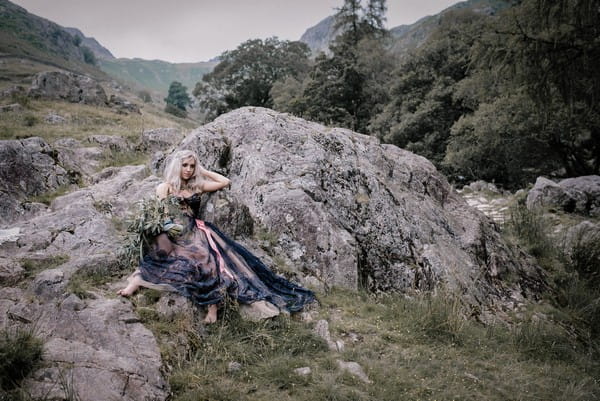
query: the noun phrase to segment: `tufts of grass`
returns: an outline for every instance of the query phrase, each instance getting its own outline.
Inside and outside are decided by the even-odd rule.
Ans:
[[[55,268],[65,263],[69,260],[69,255],[59,254],[61,255],[46,256],[42,257],[30,258],[21,258],[19,261],[22,267],[25,271],[25,278],[31,277],[41,271]]]
[[[0,389],[9,395],[9,399],[17,395],[19,386],[22,380],[39,365],[41,361],[43,344],[41,340],[35,336],[32,330],[17,328],[0,330]]]
[[[72,185],[68,184],[60,186],[53,191],[51,191],[37,195],[32,196],[27,199],[28,202],[33,202],[42,203],[46,205],[50,205],[53,200],[68,193],[73,187]]]
[[[129,165],[134,165],[145,164],[148,159],[148,155],[144,153],[133,150],[126,151],[120,150],[116,150],[111,148],[104,151],[102,160],[100,164],[100,170],[109,167],[119,167]]]
[[[75,272],[69,279],[67,290],[82,299],[90,298],[93,297],[92,291],[110,282],[114,281],[123,275],[124,267],[116,261],[105,264],[99,264],[94,266],[81,269]]]

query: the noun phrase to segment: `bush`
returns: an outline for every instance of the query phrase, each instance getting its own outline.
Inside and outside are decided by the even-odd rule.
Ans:
[[[83,57],[84,62],[91,65],[97,65],[97,60],[95,55],[92,50],[85,46],[82,46],[81,49]]]
[[[0,388],[5,391],[12,390],[19,386],[20,382],[39,365],[42,355],[42,341],[34,336],[31,331],[20,329],[4,330],[0,333]]]

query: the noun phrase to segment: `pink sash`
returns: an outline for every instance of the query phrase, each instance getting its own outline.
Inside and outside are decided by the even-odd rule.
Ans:
[[[225,268],[225,264],[221,254],[213,239],[211,230],[206,227],[203,221],[199,219],[195,219],[196,224],[197,228],[204,232],[206,236],[210,246],[217,255],[218,265],[219,270],[221,274],[226,274],[230,279],[234,279],[233,278],[232,274]]]

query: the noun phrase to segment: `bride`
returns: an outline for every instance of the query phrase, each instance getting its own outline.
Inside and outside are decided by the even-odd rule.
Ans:
[[[230,179],[202,168],[195,152],[187,150],[174,153],[165,171],[165,181],[157,186],[156,193],[159,199],[173,198],[180,205],[183,217],[166,224],[163,232],[154,238],[154,243],[140,261],[139,269],[129,277],[127,286],[118,292],[121,296],[130,296],[141,286],[175,291],[188,298],[197,305],[208,306],[205,323],[214,323],[217,318],[217,308],[228,295],[247,305],[257,301],[266,301],[285,311],[295,312],[314,300],[314,295],[311,291],[297,285],[277,275],[264,265],[256,256],[221,232],[211,223],[203,221],[198,217],[202,193],[220,190],[230,184]]]

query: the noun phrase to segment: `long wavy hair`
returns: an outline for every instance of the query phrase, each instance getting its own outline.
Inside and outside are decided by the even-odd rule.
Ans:
[[[164,173],[165,182],[169,185],[171,191],[178,192],[184,189],[188,189],[193,192],[197,192],[202,187],[203,179],[201,175],[196,173],[200,170],[199,156],[194,151],[188,150],[181,150],[172,155]],[[191,157],[195,160],[195,169],[193,174],[184,187],[181,177],[182,162]]]

